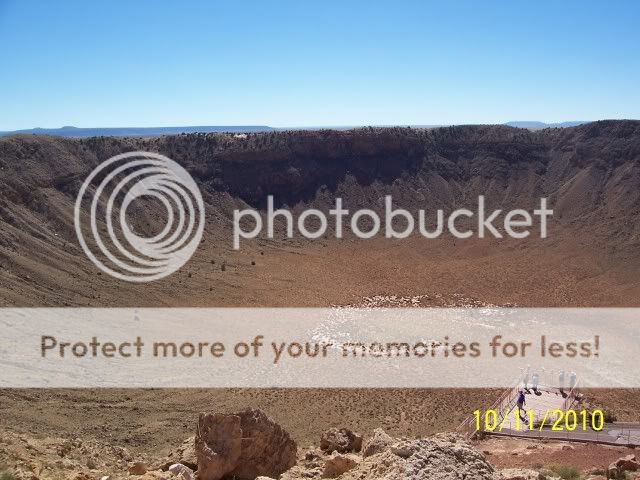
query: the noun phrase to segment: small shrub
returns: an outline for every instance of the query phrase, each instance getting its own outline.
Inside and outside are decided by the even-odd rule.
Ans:
[[[559,476],[564,480],[578,480],[580,477],[580,472],[576,467],[572,466],[552,466],[550,470]]]

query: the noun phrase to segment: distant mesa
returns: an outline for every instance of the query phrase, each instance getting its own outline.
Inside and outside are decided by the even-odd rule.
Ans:
[[[505,124],[505,125],[518,128],[534,129],[555,128],[561,128],[572,127],[588,123],[591,121],[569,121],[557,123],[547,123],[539,121],[512,121]]]
[[[184,133],[194,133],[199,132],[203,133],[224,132],[238,133],[259,132],[263,132],[275,130],[274,128],[267,126],[197,126],[175,127],[124,127],[102,128],[80,128],[72,126],[64,126],[60,128],[38,128],[0,132],[0,136],[22,134],[45,135],[82,138],[87,137],[108,136],[125,137],[129,136],[140,137],[147,137],[165,135],[176,135]]]

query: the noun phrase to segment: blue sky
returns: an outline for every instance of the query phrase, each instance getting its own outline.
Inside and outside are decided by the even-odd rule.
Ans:
[[[0,130],[71,125],[82,127],[210,125],[262,125],[281,126],[500,123],[512,120],[562,121],[613,118],[640,118],[640,2],[634,1],[456,1],[450,2],[298,1],[224,2],[152,1],[62,1],[0,0]]]

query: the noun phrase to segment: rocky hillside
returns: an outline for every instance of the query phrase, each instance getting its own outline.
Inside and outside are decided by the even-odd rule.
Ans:
[[[363,442],[363,437],[350,430],[333,428],[321,434],[320,447],[299,449],[288,433],[259,410],[250,409],[234,415],[210,414],[200,416],[198,433],[163,458],[153,451],[143,455],[133,455],[127,447],[77,438],[66,440],[55,438],[40,439],[3,431],[3,440],[0,444],[0,468],[4,463],[6,477],[18,480],[40,478],[49,480],[73,478],[77,480],[138,478],[142,480],[231,480],[266,480],[278,478],[285,480],[340,478],[344,480],[370,479],[411,480],[431,479],[436,480],[515,480],[519,477],[509,470],[503,475],[492,466],[483,454],[456,435],[440,434],[431,438],[409,440],[392,438],[380,429]],[[531,472],[534,478],[548,478],[537,472]],[[528,471],[518,470],[519,475]]]
[[[248,409],[236,414],[200,414],[196,435],[187,439],[165,455],[153,448],[143,453],[132,453],[131,448],[110,442],[104,437],[99,441],[83,438],[46,438],[0,430],[0,478],[23,480],[37,478],[45,480],[71,479],[78,480],[132,479],[149,480],[314,480],[329,479],[352,480],[374,479],[395,480],[559,480],[563,478],[583,478],[587,480],[602,480],[606,478],[624,478],[637,480],[640,466],[634,453],[613,447],[518,439],[523,445],[521,449],[508,448],[513,439],[496,438],[469,443],[464,437],[451,433],[441,433],[431,437],[413,438],[394,438],[378,427],[370,436],[365,437],[347,428],[331,428],[318,435],[319,446],[298,446],[283,428],[259,410]],[[497,455],[506,448],[512,462],[524,463],[519,467],[500,468],[494,463]],[[587,451],[590,457],[585,464],[584,456]]]
[[[206,202],[207,218],[205,241],[209,259],[227,256],[230,244],[228,231],[232,209],[243,206],[264,207],[268,193],[274,195],[277,205],[299,206],[310,204],[327,209],[339,195],[349,207],[380,207],[384,194],[392,194],[396,205],[409,209],[451,209],[475,205],[478,194],[486,195],[488,208],[535,208],[540,197],[547,196],[555,212],[551,238],[544,249],[567,248],[575,253],[582,250],[602,260],[599,271],[619,270],[626,279],[637,269],[640,246],[640,121],[602,121],[571,128],[532,131],[502,126],[463,126],[432,129],[388,128],[369,128],[346,131],[302,131],[237,134],[189,134],[151,138],[100,137],[81,139],[35,136],[15,136],[0,138],[0,277],[7,290],[0,298],[2,305],[33,304],[47,305],[101,303],[95,268],[84,259],[73,230],[73,204],[82,181],[96,165],[115,154],[137,150],[155,151],[168,156],[184,166],[198,182]],[[155,210],[140,208],[136,221],[142,231],[155,232],[163,219]],[[250,253],[276,246],[273,242],[246,247]],[[81,282],[73,287],[64,281]],[[47,300],[38,303],[37,293]],[[502,244],[490,247],[500,252]]]
[[[134,138],[97,137],[86,139],[66,139],[55,137],[17,136],[0,139],[1,202],[3,219],[7,220],[14,208],[26,207],[36,214],[46,214],[47,193],[57,192],[72,200],[82,180],[95,165],[113,155],[134,150],[156,151],[175,159],[195,177],[204,191],[213,195],[225,193],[254,207],[264,207],[268,193],[274,195],[276,203],[289,205],[317,200],[324,192],[345,194],[347,198],[365,195],[371,190],[398,187],[404,190],[403,200],[416,208],[435,206],[452,207],[481,192],[504,208],[544,195],[553,198],[561,216],[571,220],[585,220],[584,216],[602,212],[607,217],[632,217],[640,212],[640,121],[603,121],[565,129],[547,129],[535,132],[501,126],[461,126],[427,130],[404,128],[374,128],[345,131],[301,131],[242,134],[193,134],[142,139]]]

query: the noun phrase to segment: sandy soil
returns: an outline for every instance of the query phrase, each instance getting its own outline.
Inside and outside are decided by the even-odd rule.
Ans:
[[[582,245],[567,234],[567,241],[558,240],[522,243],[506,240],[498,248],[494,241],[444,239],[430,242],[423,239],[351,241],[327,241],[304,246],[291,241],[274,243],[256,242],[237,252],[216,244],[204,243],[187,265],[180,271],[151,285],[122,285],[70,253],[68,257],[33,258],[40,245],[32,245],[28,258],[15,256],[11,269],[21,268],[22,276],[6,275],[0,285],[0,306],[197,306],[287,307],[298,306],[322,307],[354,303],[367,296],[386,295],[458,294],[500,305],[511,304],[536,307],[609,306],[640,306],[640,283],[633,263],[612,265],[604,247]],[[65,270],[65,274],[50,275],[47,262]],[[434,302],[430,306],[447,306],[446,302]]]
[[[49,436],[90,438],[128,447],[133,451],[170,450],[193,434],[199,411],[232,412],[249,407],[261,408],[291,433],[300,446],[318,445],[321,432],[331,427],[348,427],[367,435],[380,426],[394,436],[423,436],[452,429],[474,410],[490,402],[500,392],[495,390],[398,390],[394,389],[374,390],[331,390],[309,389],[252,390],[240,389],[210,390],[108,390],[20,390],[0,391],[0,427],[41,437]]]
[[[605,470],[614,461],[623,456],[634,453],[633,449],[622,447],[617,447],[588,444],[553,442],[541,442],[516,439],[491,438],[483,441],[474,442],[475,446],[486,454],[489,461],[499,468],[537,468],[557,466],[573,466],[584,472],[593,469],[600,469]]]

